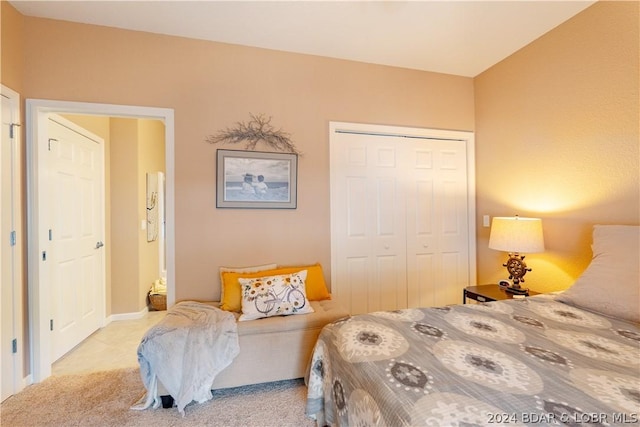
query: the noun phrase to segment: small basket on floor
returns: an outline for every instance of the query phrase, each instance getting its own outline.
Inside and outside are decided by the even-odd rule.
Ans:
[[[154,293],[150,292],[148,296],[152,308],[157,311],[161,311],[166,310],[166,294]]]

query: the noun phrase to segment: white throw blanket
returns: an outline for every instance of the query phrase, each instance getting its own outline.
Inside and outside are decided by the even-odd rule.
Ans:
[[[158,379],[163,384],[169,394],[174,398],[179,412],[184,416],[184,407],[192,401],[201,403],[212,399],[211,386],[216,375],[230,364],[239,352],[236,320],[233,314],[202,303],[188,301],[179,303],[170,309],[164,319],[150,329],[144,336],[138,348],[138,359],[141,377],[147,391],[146,395],[132,408],[140,410],[160,406],[160,399],[158,395]]]

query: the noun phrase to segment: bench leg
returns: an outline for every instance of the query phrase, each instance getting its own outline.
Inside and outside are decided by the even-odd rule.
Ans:
[[[174,403],[174,398],[170,395],[164,395],[159,397],[161,397],[162,405],[162,407],[166,409],[167,408],[172,408]]]

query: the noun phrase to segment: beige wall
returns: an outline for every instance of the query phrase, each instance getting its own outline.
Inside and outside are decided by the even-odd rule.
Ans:
[[[147,173],[165,172],[165,128],[163,122],[156,120],[138,120],[138,212],[138,223],[147,220],[147,213],[146,196],[147,182],[146,177]],[[139,229],[138,237],[139,259],[139,265],[138,294],[136,299],[139,305],[138,311],[147,305],[147,294],[152,282],[160,278],[159,253],[160,239],[148,243],[147,238],[147,230]]]
[[[22,95],[23,91],[22,77],[24,66],[24,52],[23,37],[25,29],[24,24],[24,17],[12,6],[6,0],[1,0],[0,27],[0,39],[1,43],[0,56],[0,74],[2,84],[14,90]]]
[[[593,223],[638,223],[638,2],[599,2],[474,79],[337,60],[20,16],[7,2],[2,2],[2,82],[28,97],[155,106],[173,108],[176,113],[176,238],[178,298],[216,298],[215,271],[218,265],[238,265],[270,261],[284,263],[320,261],[328,267],[329,257],[327,123],[331,120],[355,121],[476,131],[478,238],[478,276],[481,282],[491,282],[502,276],[504,254],[486,248],[489,230],[480,226],[480,215],[535,215],[544,218],[547,253],[527,257],[534,270],[527,283],[542,290],[565,288],[588,264],[590,231]],[[202,142],[207,135],[248,117],[249,113],[263,113],[274,117],[274,124],[290,132],[305,156],[300,159],[299,206],[295,211],[251,211],[215,209],[215,147]],[[258,229],[246,226],[255,222],[269,225]]]
[[[158,121],[117,118],[111,118],[110,123],[111,145],[111,264],[112,278],[111,283],[112,313],[129,313],[138,312],[147,306],[147,293],[153,281],[159,278],[158,255],[158,241],[148,243],[146,232],[141,226],[142,221],[146,221],[146,172],[164,171],[164,125]]]
[[[118,214],[113,214],[111,219],[112,265],[112,308],[116,313],[123,312],[136,312],[140,310],[138,301],[136,297],[139,292],[139,231],[140,227],[139,216],[138,158],[138,124],[136,119],[115,118],[110,121],[111,141],[111,159],[113,167],[111,177],[111,190],[112,194],[111,211]]]
[[[201,41],[27,17],[25,21],[25,56],[24,97],[164,107],[175,109],[176,269],[176,299],[214,299],[219,295],[217,268],[221,265],[241,265],[270,262],[287,264],[321,262],[330,275],[329,227],[328,122],[336,120],[467,130],[474,130],[473,81],[467,78]],[[299,159],[298,206],[297,210],[231,210],[215,208],[215,147],[203,142],[207,135],[246,119],[250,113],[272,116],[274,125],[290,133],[304,156]]]
[[[517,215],[542,217],[547,251],[527,256],[528,265],[534,270],[526,276],[526,285],[537,290],[548,291],[567,288],[585,268],[591,257],[590,243],[592,224],[640,224],[639,133],[639,2],[599,2],[482,74],[475,79],[476,126],[477,200],[478,215],[507,216]],[[489,231],[478,221],[478,278],[481,283],[491,283],[504,276],[505,269],[501,265],[508,255],[487,248]]]

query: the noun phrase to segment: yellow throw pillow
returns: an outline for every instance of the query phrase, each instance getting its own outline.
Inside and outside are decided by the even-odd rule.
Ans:
[[[220,307],[223,310],[237,312],[241,312],[242,308],[242,293],[239,278],[245,278],[249,279],[261,277],[290,274],[298,272],[307,269],[306,294],[309,301],[317,301],[331,298],[325,283],[321,265],[319,263],[314,265],[306,266],[284,267],[252,273],[222,272],[222,279],[223,295]]]
[[[300,271],[305,269],[308,271],[306,281],[306,294],[309,301],[318,301],[332,298],[327,288],[324,278],[323,271],[321,266],[318,262],[317,264],[305,266],[287,267],[289,268],[296,269],[292,272]]]
[[[224,282],[222,275],[223,272],[249,273],[259,272],[265,270],[269,270],[277,268],[277,264],[271,263],[272,264],[267,264],[255,266],[241,267],[223,267],[225,266],[219,268],[220,274],[221,293],[220,298],[221,302],[224,298],[224,286],[222,286]]]

